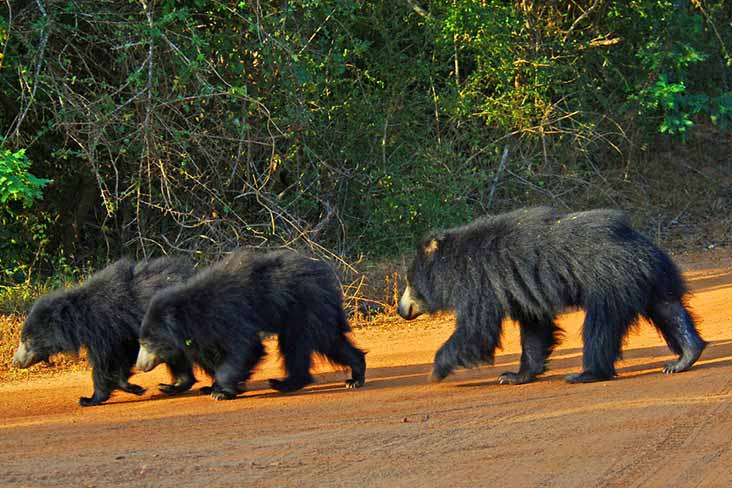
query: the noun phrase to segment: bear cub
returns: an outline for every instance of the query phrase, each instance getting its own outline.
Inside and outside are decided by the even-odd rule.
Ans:
[[[137,264],[128,259],[121,259],[93,275],[83,285],[67,290],[58,290],[42,297],[34,303],[21,331],[21,340],[13,360],[14,367],[25,368],[41,361],[47,361],[52,354],[59,353],[77,354],[82,346],[86,348],[91,366],[94,391],[92,397],[80,397],[80,406],[97,405],[107,400],[115,389],[138,395],[145,393],[143,388],[128,381],[139,350],[138,335],[147,305],[154,294],[161,289],[181,283],[194,274],[193,264],[183,259],[164,257]],[[170,355],[166,361],[173,377],[172,384],[159,384],[160,390],[169,395],[189,390],[195,381],[191,365],[183,355]]]
[[[353,377],[346,382],[347,389],[363,386],[365,375],[365,354],[351,343],[347,335],[350,329],[343,307],[339,283],[332,269],[324,262],[287,250],[264,252],[239,250],[205,269],[185,283],[162,291],[154,297],[145,316],[140,337],[141,346],[137,363],[137,367],[147,372],[161,362],[180,355],[197,364],[214,380],[212,386],[203,390],[217,400],[232,399],[245,391],[244,384],[265,353],[260,333],[276,333],[287,376],[284,380],[270,379],[271,387],[284,393],[299,390],[313,381],[310,372],[312,353],[319,353],[334,363],[350,367]]]

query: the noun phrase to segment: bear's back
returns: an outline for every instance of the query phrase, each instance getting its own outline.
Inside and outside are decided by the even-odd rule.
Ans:
[[[139,262],[134,268],[134,272],[133,285],[135,293],[143,308],[146,307],[154,294],[162,289],[181,284],[192,277],[195,273],[193,263],[184,258],[166,257],[162,257],[147,261]]]

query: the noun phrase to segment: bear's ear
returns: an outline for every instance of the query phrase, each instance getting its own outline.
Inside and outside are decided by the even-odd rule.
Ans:
[[[424,258],[431,259],[435,256],[437,252],[443,250],[443,249],[447,243],[448,237],[447,233],[443,230],[439,230],[437,231],[433,231],[424,236],[418,248],[418,254]]]
[[[435,234],[433,234],[427,237],[422,243],[422,255],[427,258],[432,258],[436,252],[445,247],[445,243],[446,237],[443,231]]]
[[[431,238],[423,244],[423,253],[425,257],[430,257],[434,255],[434,253],[438,251],[440,247],[440,241],[436,238]]]

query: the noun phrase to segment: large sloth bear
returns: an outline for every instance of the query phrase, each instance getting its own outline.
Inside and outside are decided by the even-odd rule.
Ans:
[[[270,380],[271,387],[282,392],[291,392],[302,388],[312,382],[310,371],[312,352],[321,353],[333,362],[351,368],[352,378],[345,383],[349,389],[364,385],[365,369],[364,353],[352,345],[346,334],[350,329],[343,309],[340,288],[334,273],[326,263],[285,250],[264,253],[239,250],[199,273],[185,284],[162,291],[154,297],[144,319],[140,339],[141,346],[136,367],[148,372],[161,361],[184,354],[189,361],[199,364],[214,380],[212,387],[201,390],[217,400],[231,399],[244,391],[244,384],[265,352],[259,333],[277,333],[287,375],[284,380]]]
[[[653,323],[679,359],[665,365],[664,373],[676,373],[690,368],[699,357],[706,345],[698,333],[685,304],[686,286],[677,268],[667,254],[630,226],[621,212],[609,210],[597,210],[566,214],[547,208],[532,208],[481,218],[465,226],[433,233],[422,242],[408,272],[408,285],[398,305],[398,313],[408,321],[427,311],[456,310],[456,329],[436,354],[432,375],[433,380],[441,381],[457,367],[470,367],[479,363],[492,363],[495,349],[500,343],[502,320],[507,316],[519,322],[522,350],[519,372],[505,372],[498,378],[501,384],[519,384],[529,382],[545,371],[546,361],[562,333],[555,323],[555,316],[566,308],[579,307],[587,312],[583,327],[583,371],[566,377],[571,384],[611,379],[616,374],[614,364],[620,356],[622,343],[631,325],[641,316]]]
[[[21,342],[13,360],[14,366],[24,368],[41,361],[47,361],[50,355],[57,353],[78,353],[82,346],[86,348],[91,365],[94,390],[93,397],[80,397],[80,406],[97,405],[107,400],[116,388],[139,396],[145,392],[143,387],[128,382],[139,348],[138,335],[146,308],[154,293],[166,287],[178,284],[192,276],[194,272],[192,264],[185,260],[165,257],[137,264],[128,259],[121,259],[95,274],[81,286],[67,290],[58,290],[43,297],[34,303],[21,332]],[[176,356],[170,355],[167,361],[174,383],[159,385],[160,390],[168,394],[175,394],[188,390],[195,382],[192,366],[183,355]]]

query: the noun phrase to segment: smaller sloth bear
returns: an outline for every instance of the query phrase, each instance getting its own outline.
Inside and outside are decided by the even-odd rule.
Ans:
[[[145,389],[128,381],[139,350],[138,335],[146,308],[154,293],[166,287],[180,283],[194,275],[194,267],[187,260],[164,257],[136,264],[125,257],[91,276],[83,285],[67,290],[58,290],[40,298],[34,303],[22,329],[20,344],[13,360],[14,367],[25,368],[41,361],[47,361],[50,355],[57,353],[78,353],[81,347],[86,347],[91,365],[94,390],[92,397],[80,397],[80,406],[97,405],[107,400],[115,389],[142,396]],[[173,380],[172,384],[160,384],[158,389],[168,394],[175,394],[188,390],[195,382],[192,366],[183,355],[170,355],[167,362]]]
[[[434,381],[441,381],[456,368],[493,362],[495,348],[499,346],[503,319],[508,316],[519,323],[522,349],[519,371],[503,373],[498,379],[501,384],[520,384],[532,381],[545,370],[547,360],[562,331],[555,323],[555,316],[567,308],[582,308],[586,313],[583,329],[583,371],[566,377],[567,382],[576,383],[606,380],[616,375],[615,362],[620,357],[623,340],[632,324],[642,315],[658,329],[670,348],[680,358],[665,365],[664,373],[675,373],[691,368],[706,347],[685,304],[687,288],[679,271],[668,255],[631,227],[620,211],[598,210],[566,214],[547,208],[531,208],[483,218],[461,227],[432,233],[420,245],[408,272],[408,284],[398,305],[398,313],[405,319],[410,320],[425,312],[453,309],[456,313],[456,329],[436,354],[432,375]]]
[[[365,354],[353,345],[345,334],[350,330],[343,308],[339,284],[331,268],[324,262],[284,250],[262,252],[239,250],[204,270],[184,284],[161,291],[153,298],[143,321],[137,367],[148,372],[160,362],[184,354],[190,362],[197,363],[214,380],[211,387],[201,390],[217,400],[232,399],[245,391],[243,383],[249,379],[253,369],[265,354],[259,333],[276,333],[287,376],[284,380],[270,379],[271,387],[281,392],[293,392],[313,382],[310,373],[312,352],[320,353],[333,362],[351,368],[352,378],[346,382],[347,389],[363,386],[365,375]]]

